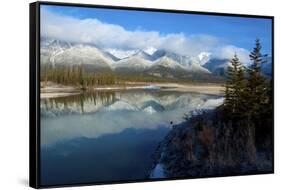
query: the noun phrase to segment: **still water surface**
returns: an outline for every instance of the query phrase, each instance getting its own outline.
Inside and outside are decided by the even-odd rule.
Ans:
[[[221,104],[223,99],[217,96],[213,96],[195,93],[188,93],[157,90],[151,90],[139,90],[100,92],[57,98],[41,99],[41,185],[52,185],[97,182],[128,180],[139,180],[148,179],[152,164],[152,156],[157,146],[174,124],[184,121],[184,115],[194,110],[203,109],[211,109]]]

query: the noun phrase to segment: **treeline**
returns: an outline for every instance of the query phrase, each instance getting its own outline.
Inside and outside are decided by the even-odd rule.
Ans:
[[[102,72],[98,73],[90,72],[86,72],[84,68],[84,65],[82,64],[78,66],[59,66],[55,67],[55,66],[48,64],[46,64],[41,66],[41,81],[44,82],[50,81],[53,82],[60,84],[69,85],[75,85],[84,88],[92,86],[113,85],[117,84],[122,83],[117,77],[114,73],[108,72]]]
[[[117,73],[118,79],[122,80],[120,81],[133,82],[178,82],[178,80],[174,79],[170,79],[158,77],[151,76],[137,73],[131,73],[133,74],[127,73]]]
[[[272,134],[273,114],[273,106],[272,83],[272,79],[269,79],[264,76],[261,69],[263,64],[265,64],[267,55],[261,53],[262,46],[259,39],[256,39],[255,46],[249,56],[252,63],[249,67],[245,67],[240,61],[236,53],[229,63],[231,63],[227,70],[227,78],[225,88],[225,100],[223,106],[225,110],[226,119],[234,123],[238,123],[242,121],[246,121],[250,124],[253,124],[256,135],[256,140],[262,141],[266,138],[272,138],[267,136]]]
[[[42,98],[41,103],[43,107],[43,110],[47,110],[45,111],[56,109],[62,109],[66,112],[69,113],[66,111],[70,109],[69,108],[75,104],[78,106],[77,109],[80,108],[81,113],[84,113],[84,108],[85,103],[90,102],[96,105],[100,103],[105,106],[109,105],[115,101],[116,97],[116,93],[113,91],[97,91],[89,93],[85,93],[77,95],[61,97],[48,99],[43,99]],[[55,111],[53,114],[61,114],[61,112],[56,113]],[[47,114],[44,111],[43,111],[43,114]],[[78,111],[80,110],[75,110]]]
[[[148,74],[132,73],[116,73],[118,80],[122,81],[131,82],[161,82],[166,83],[164,82],[170,83],[168,82],[179,83],[187,83],[191,84],[198,83],[206,83],[207,80],[208,82],[209,83],[221,84],[225,82],[224,78],[216,76],[200,74],[197,74],[189,75],[184,78],[180,78],[174,77],[175,78],[161,77],[153,76]],[[201,75],[201,77],[198,76]]]

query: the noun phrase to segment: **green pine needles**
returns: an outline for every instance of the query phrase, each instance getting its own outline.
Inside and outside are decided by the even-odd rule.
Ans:
[[[270,97],[269,95],[271,90],[270,83],[262,73],[262,64],[265,64],[267,55],[263,55],[261,52],[262,47],[259,39],[257,39],[255,45],[255,46],[249,56],[252,63],[249,67],[243,66],[238,57],[236,53],[230,61],[230,64],[227,69],[227,78],[225,86],[225,96],[224,107],[227,111],[227,116],[232,119],[237,118],[246,117],[255,118],[260,116],[268,105],[270,101]]]

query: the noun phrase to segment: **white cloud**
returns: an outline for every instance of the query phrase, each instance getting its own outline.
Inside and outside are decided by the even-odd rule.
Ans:
[[[236,53],[239,59],[242,63],[249,63],[250,59],[249,58],[249,51],[243,48],[239,48],[235,46],[230,45],[226,45],[219,48],[218,48],[213,52],[214,56],[218,57],[219,58],[224,58],[231,59],[234,55]]]
[[[221,58],[231,58],[234,54],[236,52],[242,61],[248,61],[248,51],[242,48],[224,44],[221,40],[216,37],[208,35],[195,35],[187,36],[183,33],[179,33],[161,34],[157,31],[147,31],[139,29],[132,31],[127,30],[120,25],[105,23],[97,19],[80,19],[53,13],[42,7],[41,14],[41,35],[44,37],[48,37],[70,42],[83,43],[92,43],[100,47],[107,49],[119,49],[123,50],[146,49],[150,47],[158,49],[165,49],[183,55],[194,56],[199,54],[202,52],[210,52],[214,55]]]

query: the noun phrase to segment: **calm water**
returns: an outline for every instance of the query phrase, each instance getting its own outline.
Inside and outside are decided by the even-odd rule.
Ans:
[[[211,109],[219,105],[222,101],[221,97],[192,93],[166,92],[159,90],[130,90],[132,91],[110,92],[103,92],[70,96],[61,98],[41,99],[41,185],[48,185],[110,181],[131,180],[145,179],[148,178],[152,163],[152,156],[158,144],[165,136],[171,128],[171,123],[176,124],[182,122],[185,114],[198,109]]]

